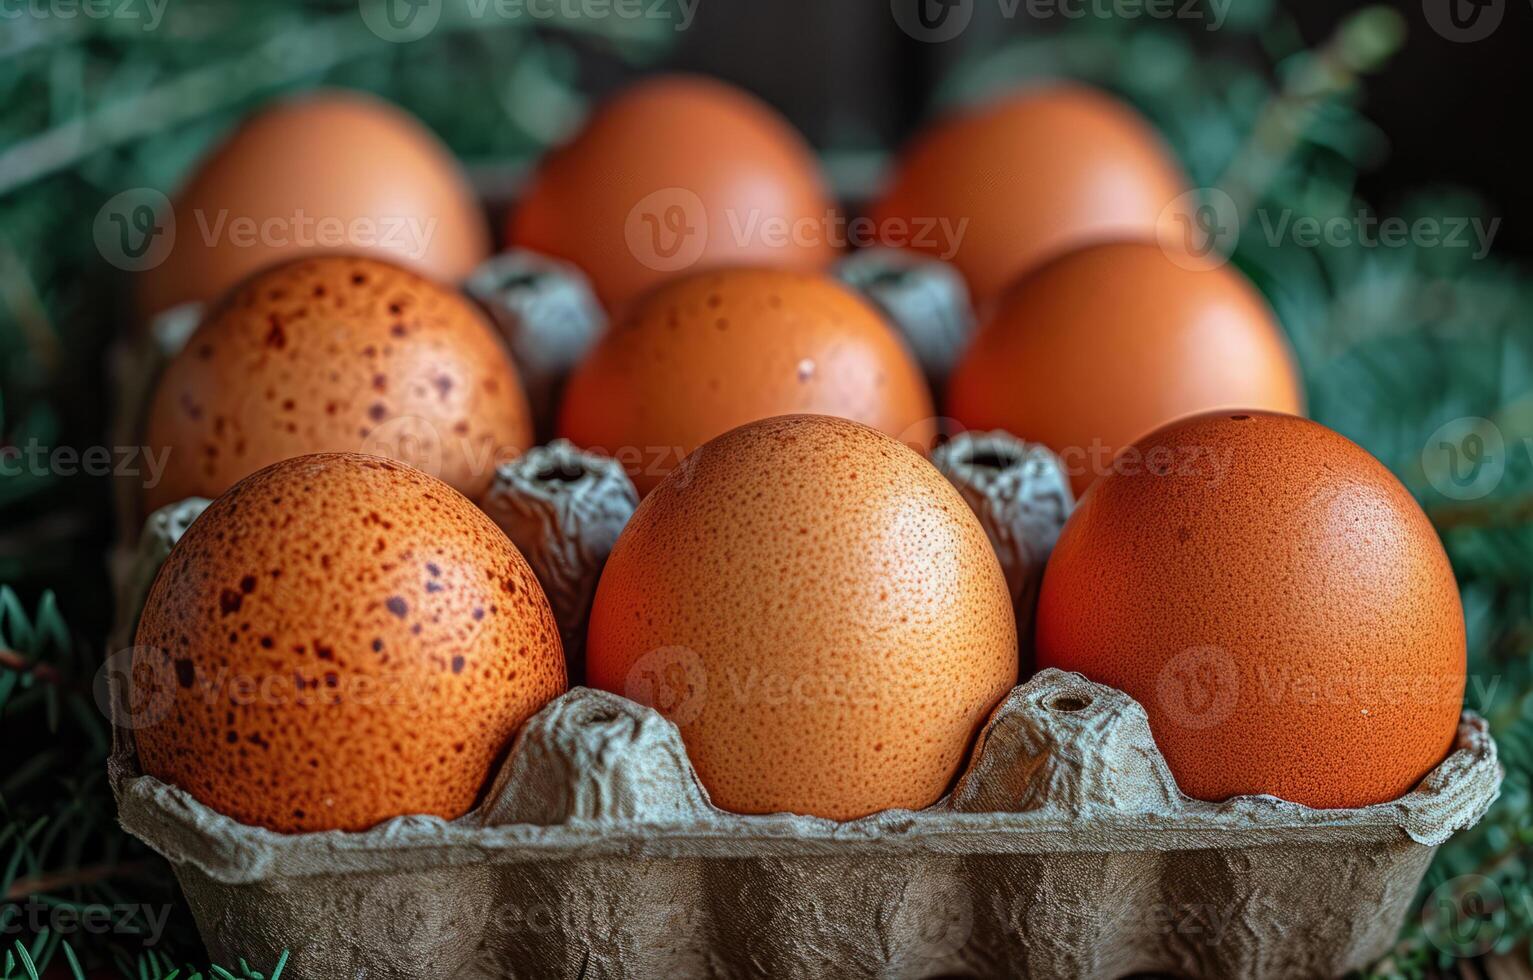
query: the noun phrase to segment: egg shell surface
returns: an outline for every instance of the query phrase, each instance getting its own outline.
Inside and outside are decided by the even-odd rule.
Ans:
[[[149,711],[135,732],[141,769],[243,823],[291,833],[332,829],[361,830],[399,814],[429,814],[452,820],[470,809],[522,721],[566,689],[565,668],[559,633],[546,598],[524,558],[487,516],[446,484],[392,460],[352,454],[320,454],[285,460],[238,483],[195,520],[170,555],[151,588],[137,633],[133,664],[135,702]]]
[[[1386,468],[1360,447],[1318,423],[1283,414],[1222,411],[1175,422],[1138,441],[1129,463],[1094,484],[1069,519],[1046,567],[1036,622],[1038,666],[1072,670],[1126,691],[1145,707],[1155,739],[1184,793],[1207,801],[1263,793],[1320,809],[1362,806],[1397,799],[1442,761],[1455,739],[1465,683],[1465,622],[1455,577],[1433,527],[1412,496]]]
[[[599,583],[590,622],[587,653],[589,684],[657,707],[680,726],[689,756],[715,804],[746,814],[786,811],[846,820],[891,807],[922,808],[939,799],[956,776],[982,723],[1017,680],[1018,662],[1015,621],[1004,577],[981,526],[952,486],[920,454],[867,426],[835,417],[795,415],[750,422],[707,443],[644,499],[615,546]]]
[[[242,284],[207,316],[160,377],[148,413],[145,442],[157,452],[170,451],[161,477],[142,495],[146,511],[189,496],[215,497],[246,475],[283,458],[317,452],[358,452],[395,457],[432,473],[473,498],[492,480],[495,461],[525,451],[533,439],[529,409],[513,364],[483,314],[461,294],[393,264],[358,256],[327,254],[295,259],[259,274]]]

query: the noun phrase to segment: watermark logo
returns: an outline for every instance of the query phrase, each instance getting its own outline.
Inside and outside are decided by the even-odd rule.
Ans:
[[[81,475],[89,477],[139,478],[144,489],[153,489],[159,485],[171,453],[171,447],[133,446],[91,446],[80,448],[69,446],[48,446],[33,437],[23,444],[0,447],[0,477],[70,477]]]
[[[960,881],[944,880],[930,888],[913,882],[907,886],[895,911],[890,934],[910,936],[909,954],[914,959],[936,966],[956,955],[972,938],[974,923],[974,904],[968,890]]]
[[[1023,18],[1037,22],[1095,20],[1123,20],[1202,21],[1209,32],[1223,27],[1232,0],[1073,0],[985,0],[995,4],[997,17],[1007,21]],[[927,43],[941,43],[955,39],[969,27],[975,11],[975,0],[891,0],[891,15],[902,31],[915,40]]]
[[[648,194],[631,209],[625,221],[624,231],[625,241],[630,252],[641,264],[657,272],[674,272],[688,268],[702,258],[709,239],[708,213],[702,199],[693,191],[679,187],[669,187]]]
[[[968,26],[974,14],[974,0],[891,0],[891,13],[897,25],[911,38],[927,43],[941,43],[957,38]]]
[[[1156,682],[1157,704],[1170,721],[1187,729],[1200,730],[1219,725],[1231,716],[1240,699],[1241,681],[1239,667],[1228,651],[1216,646],[1204,646],[1185,649],[1167,661],[1160,670]]]
[[[401,415],[390,418],[367,431],[358,448],[357,452],[398,460],[434,477],[442,477],[444,461],[442,439],[437,427],[427,419],[411,415]],[[473,470],[477,474],[493,470],[498,461],[487,457],[474,463]],[[466,458],[473,458],[468,445],[461,447]]]
[[[175,701],[175,687],[171,676],[173,668],[170,660],[161,650],[151,647],[135,647],[119,651],[107,657],[94,676],[92,690],[98,709],[117,726],[134,731],[154,726],[165,719]]]
[[[1218,267],[1228,262],[1238,245],[1240,234],[1240,215],[1235,202],[1229,194],[1217,188],[1198,188],[1184,193],[1167,205],[1158,218],[1156,226],[1157,239],[1164,253],[1177,265],[1197,271]]]
[[[639,657],[631,667],[625,680],[624,693],[631,701],[653,708],[679,727],[683,727],[697,720],[700,716],[707,698],[707,670],[697,651],[681,646],[667,646],[655,649]]]
[[[1299,214],[1291,209],[1256,208],[1253,221],[1244,221],[1232,196],[1217,187],[1203,187],[1186,192],[1167,204],[1157,219],[1156,234],[1163,251],[1174,263],[1193,270],[1213,269],[1230,261],[1244,232],[1256,233],[1273,249],[1287,244],[1308,250],[1323,247],[1381,249],[1419,248],[1471,250],[1471,257],[1478,262],[1488,256],[1503,219],[1463,215],[1424,216],[1412,219],[1380,216],[1359,208],[1355,213],[1320,216]]]
[[[439,22],[442,10],[442,0],[359,0],[359,12],[366,27],[382,40],[393,43],[406,43],[422,39],[433,31]]]
[[[25,18],[70,21],[79,18],[98,21],[141,21],[144,32],[157,30],[163,20],[169,0],[0,0],[0,22]]]
[[[700,0],[459,0],[454,9],[458,16],[475,21],[494,20],[513,22],[637,21],[662,21],[672,23],[676,31],[685,31],[692,25]],[[381,39],[393,43],[406,43],[422,39],[438,28],[443,12],[443,0],[359,0],[359,12],[366,27]]]
[[[1428,23],[1436,33],[1448,41],[1458,43],[1473,43],[1489,37],[1500,25],[1505,13],[1506,0],[1423,0],[1423,10]]]
[[[313,215],[298,207],[290,213],[256,215],[233,213],[227,209],[194,209],[179,222],[167,196],[149,188],[134,188],[114,196],[99,210],[92,228],[97,249],[109,263],[126,271],[145,271],[167,261],[181,233],[181,241],[208,248],[226,246],[237,249],[329,249],[380,250],[418,260],[427,254],[439,221],[435,215],[412,214],[350,215]]]
[[[956,219],[946,216],[896,217],[877,221],[865,216],[850,218],[832,208],[822,214],[784,215],[751,210],[723,209],[712,216],[700,196],[687,188],[671,187],[648,193],[631,208],[624,223],[625,242],[631,255],[645,267],[666,274],[690,268],[702,258],[713,234],[722,234],[729,247],[743,251],[810,249],[827,245],[840,252],[881,246],[918,249],[948,261],[956,255],[969,225],[969,217]],[[722,221],[714,225],[712,221],[722,215]]]
[[[1422,450],[1421,461],[1424,473],[1432,486],[1445,497],[1456,500],[1479,499],[1493,492],[1500,483],[1506,469],[1506,446],[1500,429],[1490,420],[1482,417],[1463,417],[1444,424],[1431,435]]]
[[[8,900],[7,915],[0,917],[0,935],[11,936],[23,934],[61,936],[87,935],[92,936],[138,937],[145,948],[159,945],[173,908],[170,904],[159,905],[131,903],[63,903],[29,896],[25,902]],[[27,880],[21,879],[16,883],[25,886]],[[51,970],[45,976],[55,976]]]
[[[1423,904],[1421,911],[1423,931],[1430,942],[1439,950],[1460,958],[1470,958],[1482,955],[1492,950],[1505,931],[1506,923],[1505,899],[1501,889],[1492,879],[1481,875],[1465,875],[1448,880],[1434,889]]]
[[[93,236],[99,253],[112,265],[125,271],[138,272],[159,266],[169,255],[176,240],[176,223],[169,199],[161,192],[148,188],[133,188],[114,195],[99,209],[93,224]]]

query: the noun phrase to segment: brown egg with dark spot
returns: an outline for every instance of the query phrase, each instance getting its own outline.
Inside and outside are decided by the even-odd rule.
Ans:
[[[395,265],[357,256],[325,255],[284,263],[247,280],[210,313],[162,374],[148,414],[146,445],[170,452],[162,477],[145,491],[146,510],[190,496],[216,497],[240,478],[281,459],[315,452],[360,452],[397,458],[438,477],[473,498],[490,482],[496,461],[523,452],[533,440],[529,410],[516,370],[485,317],[461,294]]]
[[[578,445],[615,456],[624,465],[641,494],[648,492],[687,454],[714,436],[752,420],[793,413],[814,413],[848,418],[870,425],[925,452],[935,440],[934,411],[926,382],[912,354],[892,327],[856,292],[827,276],[767,268],[741,267],[693,274],[662,285],[644,296],[602,339],[573,373],[565,390],[558,425],[560,434]]]
[[[451,487],[397,461],[355,454],[319,454],[286,460],[240,481],[196,519],[166,560],[150,591],[137,632],[133,669],[137,751],[143,772],[184,789],[207,806],[246,824],[287,832],[361,830],[397,815],[428,814],[452,820],[471,809],[521,723],[567,687],[563,651],[549,603],[524,558],[491,520]]]
[[[747,814],[786,811],[846,820],[889,808],[919,809],[937,801],[955,778],[978,730],[1018,677],[1018,647],[1013,609],[999,562],[980,524],[958,493],[926,459],[887,435],[847,419],[793,414],[739,426],[704,445],[644,499],[617,541],[600,579],[589,625],[587,660],[590,685],[655,706],[679,726],[691,761],[715,804]]]

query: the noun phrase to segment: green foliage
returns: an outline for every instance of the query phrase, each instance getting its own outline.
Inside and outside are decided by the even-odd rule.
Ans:
[[[123,975],[143,980],[281,980],[289,955],[284,951],[268,975],[240,959],[237,973],[225,967],[212,964],[205,972],[189,965],[174,966],[164,957],[152,952],[140,954],[136,962],[119,961],[118,966]],[[86,980],[86,973],[72,947],[66,942],[61,942],[44,932],[35,938],[30,947],[17,940],[0,960],[0,980],[38,980],[54,950],[62,950],[70,980]]]
[[[1401,20],[1384,7],[1359,12],[1326,45],[1308,50],[1268,2],[1236,3],[1216,47],[1166,25],[1092,17],[996,46],[965,63],[937,93],[946,104],[1028,77],[1073,76],[1113,88],[1139,105],[1169,137],[1197,186],[1225,190],[1240,210],[1234,261],[1264,290],[1290,334],[1306,377],[1313,415],[1367,447],[1403,479],[1436,522],[1460,580],[1469,632],[1470,706],[1489,718],[1508,775],[1501,798],[1483,822],[1444,845],[1421,890],[1422,905],[1377,976],[1423,978],[1460,955],[1527,951],[1533,919],[1533,485],[1533,280],[1495,257],[1438,245],[1305,244],[1273,231],[1284,216],[1350,222],[1373,211],[1354,194],[1358,173],[1383,161],[1386,140],[1361,113],[1357,81],[1403,43]],[[93,251],[90,222],[106,197],[130,186],[168,187],[237,114],[273,94],[322,83],[374,89],[420,115],[469,161],[509,170],[559,133],[584,107],[575,56],[642,65],[664,50],[668,25],[494,23],[455,18],[456,3],[429,40],[391,46],[364,32],[350,2],[169,4],[166,28],[149,34],[117,21],[6,21],[0,44],[0,328],[0,445],[83,445],[99,440],[105,414],[100,371],[108,341],[124,326],[119,281]],[[173,965],[198,957],[200,946],[163,863],[117,829],[103,771],[110,735],[88,687],[97,664],[108,611],[101,559],[111,538],[105,487],[43,473],[0,477],[0,579],[17,586],[0,589],[0,735],[8,760],[0,779],[0,891],[80,908],[90,903],[173,903],[178,912],[153,952],[135,935],[116,935],[79,952],[85,965],[115,964],[127,977],[230,977]],[[0,980],[33,976],[57,959],[81,976],[75,951],[45,931],[0,958]],[[1472,193],[1436,188],[1401,205],[1402,218],[1486,218]],[[1443,480],[1444,446],[1500,473],[1483,494]],[[1503,445],[1493,461],[1463,436],[1463,419],[1488,419]],[[57,589],[75,622],[71,633],[48,586]]]

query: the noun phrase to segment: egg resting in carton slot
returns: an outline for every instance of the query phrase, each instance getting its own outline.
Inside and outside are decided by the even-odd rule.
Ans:
[[[1391,946],[1437,845],[1479,818],[1497,794],[1501,772],[1484,721],[1466,711],[1453,753],[1409,795],[1362,809],[1321,811],[1263,796],[1208,803],[1182,796],[1154,742],[1144,710],[1125,693],[1050,669],[1012,691],[985,724],[969,763],[948,796],[923,812],[887,811],[844,823],[793,814],[737,815],[714,808],[689,761],[679,730],[658,712],[611,693],[576,687],[527,721],[480,806],[457,821],[403,815],[366,831],[285,835],[239,824],[137,770],[131,727],[118,725],[110,774],[124,826],[172,862],[211,954],[270,960],[289,949],[294,976],[335,978],[660,976],[913,977],[937,975],[1117,978],[1145,971],[1197,978],[1338,976],[1374,961]],[[122,595],[140,597],[171,544],[203,505],[189,500],[151,517]],[[557,551],[575,566],[603,549],[567,545]]]

